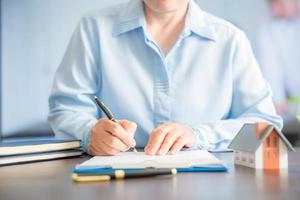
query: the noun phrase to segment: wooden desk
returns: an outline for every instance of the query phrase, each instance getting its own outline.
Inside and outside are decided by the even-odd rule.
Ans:
[[[180,199],[180,200],[195,199],[199,200],[204,199],[239,199],[265,199],[300,200],[300,153],[290,153],[290,167],[288,171],[279,173],[274,172],[265,173],[244,167],[233,165],[233,153],[217,153],[216,156],[226,162],[229,167],[229,173],[192,173],[178,174],[176,178],[161,177],[138,179],[132,179],[124,181],[118,181],[78,184],[71,181],[71,173],[74,166],[88,158],[87,157],[28,164],[15,166],[3,167],[0,168],[0,200],[25,200],[29,199],[50,200],[66,200],[87,199],[85,200],[102,199],[106,200],[115,199],[125,199],[131,200],[140,199],[144,200],[151,199],[159,200]]]

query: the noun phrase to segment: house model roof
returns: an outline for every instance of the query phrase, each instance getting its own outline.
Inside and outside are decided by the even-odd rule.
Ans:
[[[275,130],[276,132],[285,144],[289,150],[294,151],[295,151],[291,144],[290,143],[282,133],[277,128],[272,125],[266,125],[266,127],[261,130],[260,129],[261,133],[257,133],[257,125],[259,124],[245,124],[241,129],[236,136],[232,141],[228,147],[229,148],[235,150],[243,151],[247,152],[254,153],[257,149],[271,133]],[[261,135],[258,138],[257,135]]]

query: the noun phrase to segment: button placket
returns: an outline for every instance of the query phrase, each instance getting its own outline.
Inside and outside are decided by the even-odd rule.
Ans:
[[[170,96],[170,87],[168,75],[166,68],[165,63],[162,59],[157,58],[156,61],[154,77],[154,120],[155,126],[159,126],[161,124],[165,122],[170,121],[171,117],[171,113]]]

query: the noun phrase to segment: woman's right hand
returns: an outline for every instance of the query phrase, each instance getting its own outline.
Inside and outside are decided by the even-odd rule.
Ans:
[[[117,120],[117,123],[105,118],[99,120],[95,126],[91,130],[90,143],[89,150],[89,154],[94,156],[101,155],[110,156],[118,154],[120,152],[124,152],[129,150],[130,148],[135,147],[136,143],[134,139],[134,135],[136,131],[137,125],[133,122],[126,120]]]

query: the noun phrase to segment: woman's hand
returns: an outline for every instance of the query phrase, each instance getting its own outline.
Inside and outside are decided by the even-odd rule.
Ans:
[[[117,123],[110,120],[106,118],[99,120],[95,126],[91,130],[91,137],[89,150],[89,154],[94,156],[99,155],[115,155],[120,152],[124,152],[128,150],[136,145],[135,139],[134,141],[134,136],[137,126],[135,123],[125,120],[118,120]]]
[[[171,154],[175,154],[179,152],[183,147],[187,147],[189,148],[193,146],[196,142],[196,137],[189,129],[182,125],[174,123],[169,122],[163,124],[157,128],[153,130],[151,134],[147,145],[145,148],[145,153],[151,155],[162,155],[167,153]]]

